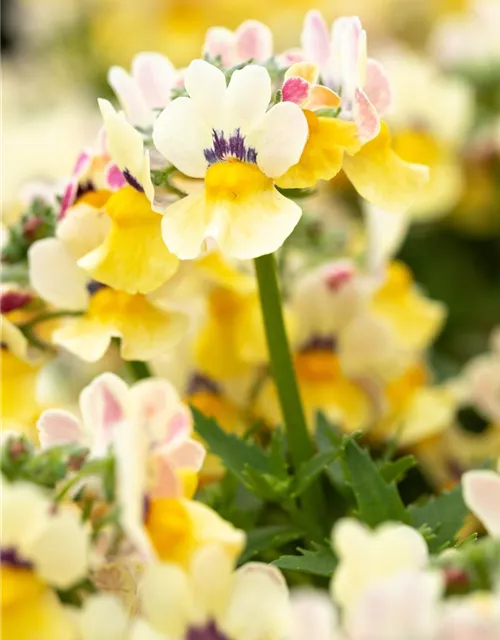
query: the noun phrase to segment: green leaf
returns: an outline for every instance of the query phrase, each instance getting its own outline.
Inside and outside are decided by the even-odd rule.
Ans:
[[[350,477],[350,481],[357,503],[360,519],[373,528],[384,521],[400,521],[406,523],[410,523],[410,516],[406,510],[396,487],[386,481],[367,451],[362,449],[353,439],[346,441],[345,450],[345,461]]]
[[[303,533],[300,529],[292,525],[276,525],[274,526],[267,526],[258,528],[248,532],[247,537],[247,544],[242,554],[239,559],[239,564],[246,562],[253,557],[261,552],[279,548],[285,544],[298,539],[302,537]]]
[[[461,485],[459,483],[452,491],[430,498],[423,505],[413,505],[409,507],[409,512],[413,526],[417,528],[427,524],[435,533],[435,537],[429,541],[429,545],[431,552],[436,552],[454,544],[456,535],[463,523],[468,511],[463,498]]]
[[[269,467],[273,474],[281,478],[286,478],[288,475],[288,464],[286,458],[286,442],[283,430],[282,428],[276,428],[272,433],[271,440],[266,452],[269,462]]]
[[[246,487],[256,495],[261,498],[272,502],[280,502],[286,497],[290,497],[290,487],[293,479],[289,476],[285,478],[279,478],[271,474],[262,472],[246,464],[242,474],[242,480]]]
[[[340,454],[340,452],[333,449],[330,449],[316,454],[304,463],[300,465],[294,482],[292,488],[291,497],[299,497],[311,484]]]
[[[203,414],[193,406],[191,408],[195,422],[195,430],[207,444],[211,452],[219,456],[227,469],[236,476],[245,484],[248,482],[243,471],[246,466],[258,472],[269,473],[269,462],[264,452],[257,446],[225,432],[214,419]]]
[[[405,477],[406,472],[417,464],[416,458],[412,455],[408,455],[393,461],[385,462],[380,468],[380,473],[384,480],[389,483],[396,483]]]
[[[323,547],[313,551],[299,550],[303,555],[288,555],[282,556],[270,564],[272,564],[283,570],[295,571],[325,577],[331,577],[336,567],[337,561],[332,551],[329,547]]]

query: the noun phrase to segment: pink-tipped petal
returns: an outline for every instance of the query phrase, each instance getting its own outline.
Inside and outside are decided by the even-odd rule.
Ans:
[[[147,127],[152,124],[153,118],[150,107],[149,107],[135,78],[134,78],[121,67],[115,66],[110,68],[108,75],[108,82],[116,95],[122,107],[129,122],[136,126]]]
[[[136,55],[132,63],[132,74],[140,88],[147,103],[150,108],[164,108],[170,101],[171,91],[175,81],[175,70],[169,59],[158,53],[152,53],[144,52]]]
[[[59,220],[61,220],[65,217],[66,213],[70,206],[75,202],[76,196],[78,189],[78,181],[75,179],[71,179],[64,191],[62,198],[60,207]]]
[[[73,176],[78,179],[86,173],[89,169],[91,165],[93,157],[93,154],[86,150],[79,155],[73,171]]]
[[[233,59],[234,55],[235,41],[235,35],[228,29],[224,27],[213,27],[207,30],[203,49],[203,53],[211,58],[220,57],[223,66],[229,67],[234,63]]]
[[[255,20],[247,20],[241,24],[235,32],[236,42],[236,52],[238,60],[242,62],[246,60],[252,59],[257,62],[263,62],[267,60],[272,56],[273,50],[273,38],[271,30],[264,24]]]
[[[71,443],[78,443],[85,444],[85,435],[81,424],[71,413],[61,410],[49,410],[42,413],[37,423],[37,427],[39,434],[40,446],[44,449]]]
[[[160,453],[150,458],[150,462],[152,473],[150,480],[150,485],[148,488],[148,492],[151,498],[173,498],[180,497],[182,492],[182,487],[180,481],[175,474],[174,469],[169,459]]]
[[[302,46],[307,60],[314,62],[321,68],[329,61],[331,51],[329,35],[327,26],[320,12],[316,10],[311,10],[306,15],[301,37]]]
[[[105,180],[107,185],[110,189],[114,191],[119,189],[123,187],[127,184],[126,180],[123,174],[120,170],[117,165],[111,162],[106,166],[105,173]]]
[[[198,471],[202,465],[206,455],[206,451],[202,444],[192,439],[188,439],[178,443],[171,447],[166,447],[165,450],[168,450],[168,458],[173,467],[177,469],[184,468]]]
[[[312,110],[323,108],[336,109],[341,106],[341,98],[333,91],[325,86],[317,85],[312,87],[308,99],[307,107]]]
[[[284,82],[282,89],[282,98],[284,102],[294,102],[295,104],[302,105],[307,100],[310,89],[310,84],[305,80],[297,76],[295,77],[291,77]]]
[[[390,111],[392,105],[393,97],[389,79],[382,66],[379,62],[370,58],[367,60],[366,75],[366,81],[363,89],[371,103],[376,109],[379,115],[382,116]]]
[[[358,128],[358,137],[363,144],[376,137],[380,131],[380,120],[375,108],[362,90],[356,89],[355,93],[354,108],[354,119]]]
[[[485,470],[473,470],[465,473],[462,478],[463,491],[465,503],[472,512],[482,523],[491,536],[496,538],[500,537],[500,474],[493,471]]]

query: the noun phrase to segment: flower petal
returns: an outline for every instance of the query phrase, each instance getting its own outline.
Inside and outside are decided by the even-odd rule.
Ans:
[[[292,618],[292,624],[290,640],[305,640],[308,638],[314,638],[314,640],[333,640],[335,637],[335,631],[337,627],[337,615],[331,599],[327,594],[321,591],[308,588],[295,588],[291,596]]]
[[[420,187],[428,180],[428,167],[403,162],[390,146],[390,139],[386,126],[382,124],[381,131],[377,137],[363,146],[360,151],[353,156],[345,156],[343,168],[347,176],[360,195],[379,208],[395,212],[405,212],[418,196]]]
[[[307,59],[322,68],[328,63],[330,56],[330,40],[327,26],[320,12],[316,10],[311,10],[306,15],[301,37],[301,43]]]
[[[374,59],[368,58],[366,68],[366,80],[363,89],[369,100],[376,109],[379,116],[383,116],[389,112],[391,108],[393,98],[389,79],[382,65]]]
[[[157,452],[149,456],[149,460],[148,465],[152,472],[150,481],[148,483],[148,496],[153,499],[170,498],[177,498],[181,496],[182,489],[180,480],[176,474],[174,468],[169,459]]]
[[[197,113],[209,130],[213,128],[220,129],[223,103],[226,90],[226,81],[224,73],[217,67],[203,60],[198,59],[192,61],[186,71],[184,84],[187,92],[195,105]]]
[[[239,128],[243,135],[252,130],[263,118],[271,99],[271,81],[267,68],[257,65],[249,65],[233,73],[225,96],[225,109],[223,129],[229,135]]]
[[[93,320],[90,320],[84,317],[67,321],[65,325],[59,329],[55,330],[52,335],[52,339],[53,343],[61,346],[80,358],[88,362],[95,362],[101,359],[107,351],[112,338],[116,333],[113,329]]]
[[[184,468],[199,471],[201,468],[206,455],[206,451],[202,444],[192,439],[188,439],[186,440],[175,444],[169,451],[169,459],[174,467],[179,469]]]
[[[78,261],[79,266],[86,270],[96,281],[128,293],[148,293],[158,288],[174,274],[178,267],[178,259],[168,251],[161,237],[161,216],[153,211],[147,197],[131,187],[127,186],[114,194],[107,203],[106,211],[112,222],[110,231],[103,243]]]
[[[118,99],[123,110],[128,120],[135,125],[142,127],[147,127],[151,125],[153,118],[153,114],[144,97],[137,81],[127,72],[122,67],[114,66],[108,70],[108,82]]]
[[[285,81],[293,78],[297,77],[305,81],[311,85],[315,85],[317,81],[319,72],[317,66],[308,62],[296,62],[289,67],[286,72],[284,77]]]
[[[336,93],[327,87],[320,85],[314,85],[310,91],[307,106],[309,109],[313,110],[321,108],[337,109],[341,105],[341,100],[337,93]]]
[[[63,444],[76,443],[86,444],[85,434],[79,421],[70,412],[55,409],[53,410],[44,411],[37,422],[37,427],[39,434],[39,439],[42,449],[45,449]]]
[[[462,483],[465,503],[472,512],[483,524],[490,535],[496,538],[500,538],[500,474],[487,470],[475,470],[466,472],[462,477]]]
[[[357,88],[355,92],[354,106],[353,111],[354,119],[358,128],[359,139],[363,144],[374,138],[380,133],[380,121],[376,110],[369,100],[364,92]]]
[[[257,129],[253,131],[247,137],[248,144],[257,150],[257,164],[264,174],[269,177],[277,177],[283,175],[288,169],[299,161],[301,155],[308,137],[308,127],[306,119],[301,109],[296,105],[290,102],[281,102],[273,107],[266,113]]]
[[[76,260],[94,249],[103,242],[111,227],[111,221],[104,211],[88,204],[82,202],[77,204],[69,209],[66,216],[58,223],[56,231],[56,237],[61,240]]]
[[[201,117],[193,100],[185,97],[180,97],[171,102],[160,114],[154,125],[153,138],[154,144],[160,152],[169,162],[183,173],[194,178],[204,178],[208,164],[204,155],[204,149],[210,149],[213,144],[211,128]]]
[[[88,293],[86,287],[88,276],[77,264],[62,242],[56,238],[47,238],[35,242],[30,248],[28,253],[30,280],[31,285],[43,299],[60,308],[72,310],[81,310],[86,308],[88,303]]]
[[[299,77],[289,77],[284,83],[282,89],[282,98],[284,102],[292,102],[300,106],[306,102],[310,93],[310,83]]]
[[[263,62],[267,60],[272,56],[273,50],[273,38],[272,33],[268,26],[256,20],[247,20],[240,25],[235,31],[236,49],[237,60],[242,62],[251,59],[257,62]]]
[[[170,205],[166,210],[162,218],[162,234],[163,240],[170,251],[182,260],[194,259],[199,256],[205,239],[209,222],[205,199],[205,191],[201,190],[185,197]]]
[[[211,27],[207,31],[203,48],[203,54],[213,58],[220,56],[223,67],[230,67],[233,63],[235,43],[235,36],[232,31],[224,27]]]
[[[175,81],[175,68],[167,57],[159,53],[147,52],[141,52],[135,56],[132,62],[132,76],[136,81],[150,109],[163,108],[170,102],[171,91]]]

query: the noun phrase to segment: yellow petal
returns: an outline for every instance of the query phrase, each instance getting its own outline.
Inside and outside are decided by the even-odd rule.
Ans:
[[[187,564],[193,545],[193,524],[186,509],[180,500],[169,498],[156,498],[149,501],[146,512],[145,525],[148,534],[158,556],[162,560]]]
[[[417,198],[420,190],[428,178],[428,169],[421,165],[408,163],[402,160],[390,146],[390,136],[386,126],[383,122],[378,136],[366,144],[353,156],[345,155],[343,168],[348,178],[361,196],[379,208],[395,212],[403,212],[408,209]]]
[[[198,259],[197,265],[202,271],[204,276],[211,282],[220,286],[244,293],[255,290],[256,285],[255,278],[248,273],[243,272],[224,259],[222,255],[218,251],[213,251]]]
[[[354,151],[359,148],[356,124],[335,118],[319,118],[311,111],[305,110],[309,131],[309,136],[300,159],[298,163],[291,168],[275,182],[279,187],[288,189],[295,188],[305,188],[315,186],[318,180],[328,180],[334,177],[341,169],[345,150]]]
[[[1,350],[1,365],[2,373],[0,381],[1,405],[0,413],[1,417],[1,429],[15,428],[28,431],[32,428],[40,411],[40,407],[36,400],[36,391],[39,368],[33,364],[18,358],[6,348]]]
[[[112,221],[111,229],[103,244],[79,260],[79,266],[86,270],[97,281],[128,293],[148,293],[159,287],[174,274],[178,266],[178,259],[170,253],[162,240],[161,227],[161,216],[153,211],[146,196],[131,187],[123,187],[107,201],[106,212]]]
[[[327,87],[320,85],[314,85],[310,91],[307,103],[307,107],[312,110],[322,108],[326,108],[335,109],[339,107],[341,103],[340,97],[333,91]]]
[[[306,62],[299,62],[292,65],[286,72],[284,78],[286,80],[293,77],[299,77],[314,85],[318,78],[318,68],[316,65]]]

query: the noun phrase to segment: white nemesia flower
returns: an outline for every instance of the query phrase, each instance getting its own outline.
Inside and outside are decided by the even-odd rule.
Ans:
[[[462,477],[462,481],[464,500],[467,506],[472,512],[482,523],[491,536],[500,539],[500,459],[497,472],[490,470],[474,470],[466,472]]]
[[[299,160],[308,136],[307,122],[301,109],[295,104],[283,102],[268,109],[272,92],[270,76],[265,67],[250,65],[233,73],[228,86],[223,71],[202,60],[194,60],[185,73],[185,87],[190,97],[180,97],[171,102],[159,116],[154,127],[153,139],[157,148],[170,163],[191,178],[205,178],[205,188],[174,203],[165,210],[162,223],[163,238],[170,251],[183,260],[198,257],[207,240],[214,239],[224,254],[241,259],[249,259],[275,251],[294,229],[301,215],[301,208],[275,189],[273,179],[282,175]]]
[[[410,571],[418,571],[426,566],[428,558],[428,550],[424,538],[413,528],[403,524],[387,522],[372,531],[358,521],[350,518],[343,518],[335,526],[332,533],[332,541],[339,558],[339,564],[332,580],[331,587],[333,597],[345,610],[351,610],[367,588],[383,577],[395,576]]]
[[[63,508],[54,512],[52,503],[38,487],[24,482],[8,483],[2,479],[1,484],[2,503],[1,518],[2,540],[2,564],[13,567],[32,567],[38,577],[55,588],[66,589],[85,577],[88,571],[89,555],[89,536],[81,521],[79,512]]]

